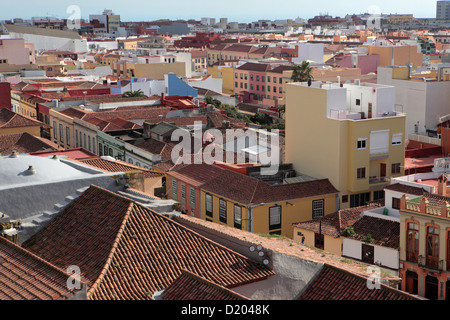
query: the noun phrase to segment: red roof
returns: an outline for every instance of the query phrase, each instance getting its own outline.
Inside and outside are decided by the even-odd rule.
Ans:
[[[75,264],[80,267],[83,279],[88,283],[88,298],[92,300],[150,300],[155,292],[166,288],[186,270],[224,287],[230,288],[265,279],[275,274],[272,270],[204,237],[174,221],[131,200],[96,186],[92,186],[65,208],[47,227],[24,242],[22,246],[44,259],[63,269]]]
[[[13,128],[33,126],[42,126],[45,125],[41,122],[28,117],[21,114],[16,113],[8,109],[0,109],[0,129],[3,128]]]
[[[37,152],[47,150],[52,150],[52,152],[59,149],[58,145],[57,145],[51,141],[44,138],[34,136],[26,132],[23,133],[13,134],[0,135],[0,156],[6,156],[11,155],[12,151],[16,151],[17,153],[22,154],[33,152]]]
[[[186,270],[183,270],[180,276],[166,288],[162,295],[164,300],[203,300],[201,301],[212,300],[226,301],[231,300],[249,300],[245,297],[222,286],[216,284],[208,280],[198,276]]]
[[[307,286],[305,291],[300,295],[299,300],[421,300],[420,298],[382,284],[380,284],[380,289],[369,289],[368,282],[368,278],[325,264],[320,272]]]
[[[80,290],[69,289],[67,283],[69,275],[53,265],[47,262],[3,237],[0,237],[0,300],[58,300],[67,299]]]

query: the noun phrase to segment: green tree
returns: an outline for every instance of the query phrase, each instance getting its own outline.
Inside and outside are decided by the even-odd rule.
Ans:
[[[141,89],[134,91],[130,91],[126,92],[121,96],[127,98],[136,97],[145,97],[145,95],[142,91]]]
[[[297,82],[305,82],[309,79],[313,80],[312,71],[312,69],[308,61],[303,61],[301,65],[294,65],[293,68],[293,72],[291,78],[292,81]]]

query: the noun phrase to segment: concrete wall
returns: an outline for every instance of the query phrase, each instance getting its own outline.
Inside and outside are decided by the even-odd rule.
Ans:
[[[1,211],[11,217],[11,219],[23,219],[37,214],[40,212],[53,209],[54,205],[60,202],[63,202],[66,196],[75,194],[77,189],[83,188],[92,184],[114,191],[119,189],[112,174],[100,174],[97,176],[93,175],[92,178],[86,178],[67,181],[51,182],[44,184],[25,186],[18,186],[13,188],[5,189],[0,191],[0,196],[2,200],[2,206]]]

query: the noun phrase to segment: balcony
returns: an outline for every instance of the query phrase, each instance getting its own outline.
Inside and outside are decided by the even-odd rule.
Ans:
[[[387,177],[381,177],[371,176],[373,177],[369,177],[369,184],[383,183],[387,182]]]
[[[416,252],[408,252],[407,250],[406,255],[406,260],[410,262],[418,263],[418,253]]]
[[[439,258],[437,257],[430,256],[426,256],[426,267],[428,267],[434,269],[439,269]]]

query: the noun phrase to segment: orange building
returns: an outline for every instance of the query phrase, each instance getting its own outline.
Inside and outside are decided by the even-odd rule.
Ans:
[[[450,197],[445,196],[447,192],[447,177],[443,174],[438,180],[438,194],[428,194],[409,200],[406,195],[400,200],[400,267],[399,274],[402,279],[401,290],[424,297],[431,300],[450,300],[450,294]]]

